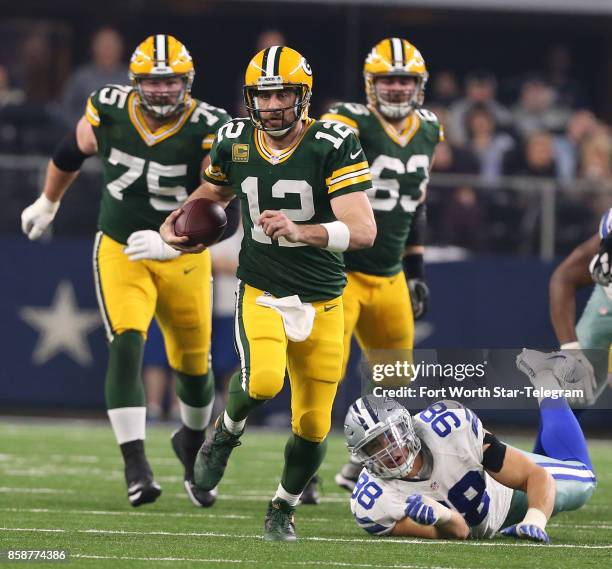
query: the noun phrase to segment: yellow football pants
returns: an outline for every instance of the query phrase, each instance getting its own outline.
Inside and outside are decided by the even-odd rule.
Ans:
[[[351,338],[354,333],[366,357],[370,350],[390,350],[405,351],[412,350],[414,342],[414,322],[408,286],[403,271],[391,277],[376,276],[358,272],[349,272],[347,285],[342,296],[344,307],[344,355],[342,373],[344,377],[350,353]]]
[[[100,232],[96,236],[93,260],[97,298],[109,341],[117,334],[130,330],[140,331],[145,337],[154,314],[163,334],[169,364],[174,370],[190,375],[201,375],[208,372],[211,328],[211,265],[209,252],[182,255],[172,260],[164,261],[144,260],[131,262],[122,250],[126,247]]]
[[[291,392],[292,431],[297,435],[312,442],[322,442],[330,430],[332,407],[341,376],[343,353],[343,306],[341,297],[325,301],[313,302],[316,313],[312,332],[304,342],[288,341],[280,314],[273,309],[256,304],[256,299],[265,292],[241,282],[238,293],[235,326],[235,338],[241,362],[241,381],[243,389],[253,398],[263,400],[271,399],[280,392],[284,384],[286,369],[289,376]]]

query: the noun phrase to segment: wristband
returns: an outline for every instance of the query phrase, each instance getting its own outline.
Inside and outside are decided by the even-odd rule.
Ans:
[[[560,349],[563,350],[573,350],[580,349],[580,345],[578,341],[571,341],[573,342],[568,342],[560,345]]]
[[[328,234],[328,243],[325,249],[336,252],[343,252],[348,249],[350,241],[350,231],[347,225],[340,221],[335,221],[333,222],[320,224],[324,227]]]

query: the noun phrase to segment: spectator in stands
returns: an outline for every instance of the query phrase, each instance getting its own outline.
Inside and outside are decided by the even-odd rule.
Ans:
[[[0,108],[22,104],[25,100],[25,94],[23,90],[13,87],[10,80],[8,71],[4,65],[0,65]]]
[[[62,108],[65,109],[65,119],[71,126],[82,116],[88,96],[97,89],[106,84],[128,84],[128,68],[122,61],[124,45],[123,39],[119,32],[113,28],[103,27],[94,34],[91,44],[91,61],[77,68],[66,84],[63,96]]]
[[[459,186],[453,193],[451,199],[446,201],[442,218],[442,228],[441,237],[443,242],[474,251],[481,250],[486,241],[484,229],[486,225],[483,205],[479,202],[477,194],[473,188],[468,186]]]
[[[510,125],[512,117],[509,111],[496,100],[496,93],[497,83],[495,77],[488,72],[478,71],[467,76],[465,86],[466,90],[465,97],[452,104],[449,110],[449,120],[446,125],[446,133],[451,142],[460,146],[466,144],[468,137],[466,126],[466,118],[469,111],[475,106],[484,106],[493,116],[498,127],[502,129],[506,128]]]
[[[564,131],[570,116],[570,109],[557,103],[555,91],[545,80],[539,77],[532,77],[522,85],[519,100],[512,110],[514,127],[523,140],[527,139],[531,134],[540,131],[559,133]]]
[[[595,133],[599,126],[598,121],[593,113],[588,110],[580,110],[575,112],[571,115],[565,135],[555,137],[555,153],[558,166],[558,177],[564,181],[571,181],[577,177],[580,146],[591,136]]]
[[[517,160],[509,173],[518,176],[532,177],[555,178],[557,174],[557,168],[555,160],[554,143],[553,136],[547,132],[542,131],[533,133],[529,136],[522,149],[522,153]]]
[[[466,128],[468,139],[466,146],[477,158],[479,162],[479,173],[484,181],[493,182],[499,178],[503,172],[504,156],[514,148],[515,142],[509,134],[497,131],[495,117],[486,106],[480,104],[472,107],[466,116]]]
[[[444,70],[437,72],[434,77],[430,95],[428,92],[427,100],[433,103],[444,107],[448,107],[457,100],[459,99],[461,92],[455,74],[449,70]]]
[[[598,181],[610,183],[612,179],[611,163],[612,159],[612,140],[609,133],[604,128],[600,128],[582,144],[580,151],[580,162],[579,177],[593,181]]]
[[[571,76],[572,71],[573,59],[570,49],[567,45],[560,44],[556,44],[549,49],[547,55],[547,62],[546,79],[556,92],[557,102],[561,105],[572,108],[583,108],[588,106],[588,99],[586,95],[584,87]]]

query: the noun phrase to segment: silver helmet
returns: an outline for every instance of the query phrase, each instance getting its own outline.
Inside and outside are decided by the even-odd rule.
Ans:
[[[344,430],[348,448],[352,455],[373,474],[382,478],[399,478],[405,476],[410,471],[421,448],[421,442],[414,429],[411,415],[401,404],[390,398],[377,398],[371,394],[358,400],[350,407],[345,419]]]

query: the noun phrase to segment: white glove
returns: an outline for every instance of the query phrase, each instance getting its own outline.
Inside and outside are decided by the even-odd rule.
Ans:
[[[589,265],[589,269],[594,282],[602,286],[608,286],[612,281],[612,264],[610,261],[610,256],[608,252],[604,251],[594,256]]]
[[[174,259],[182,253],[174,249],[163,241],[162,237],[157,231],[151,230],[140,230],[132,233],[128,238],[127,242],[128,246],[124,250],[130,261],[147,260],[157,260],[162,261]]]
[[[31,240],[37,240],[52,222],[60,206],[60,201],[52,202],[42,193],[41,196],[32,204],[22,211],[21,218],[22,231]]]

